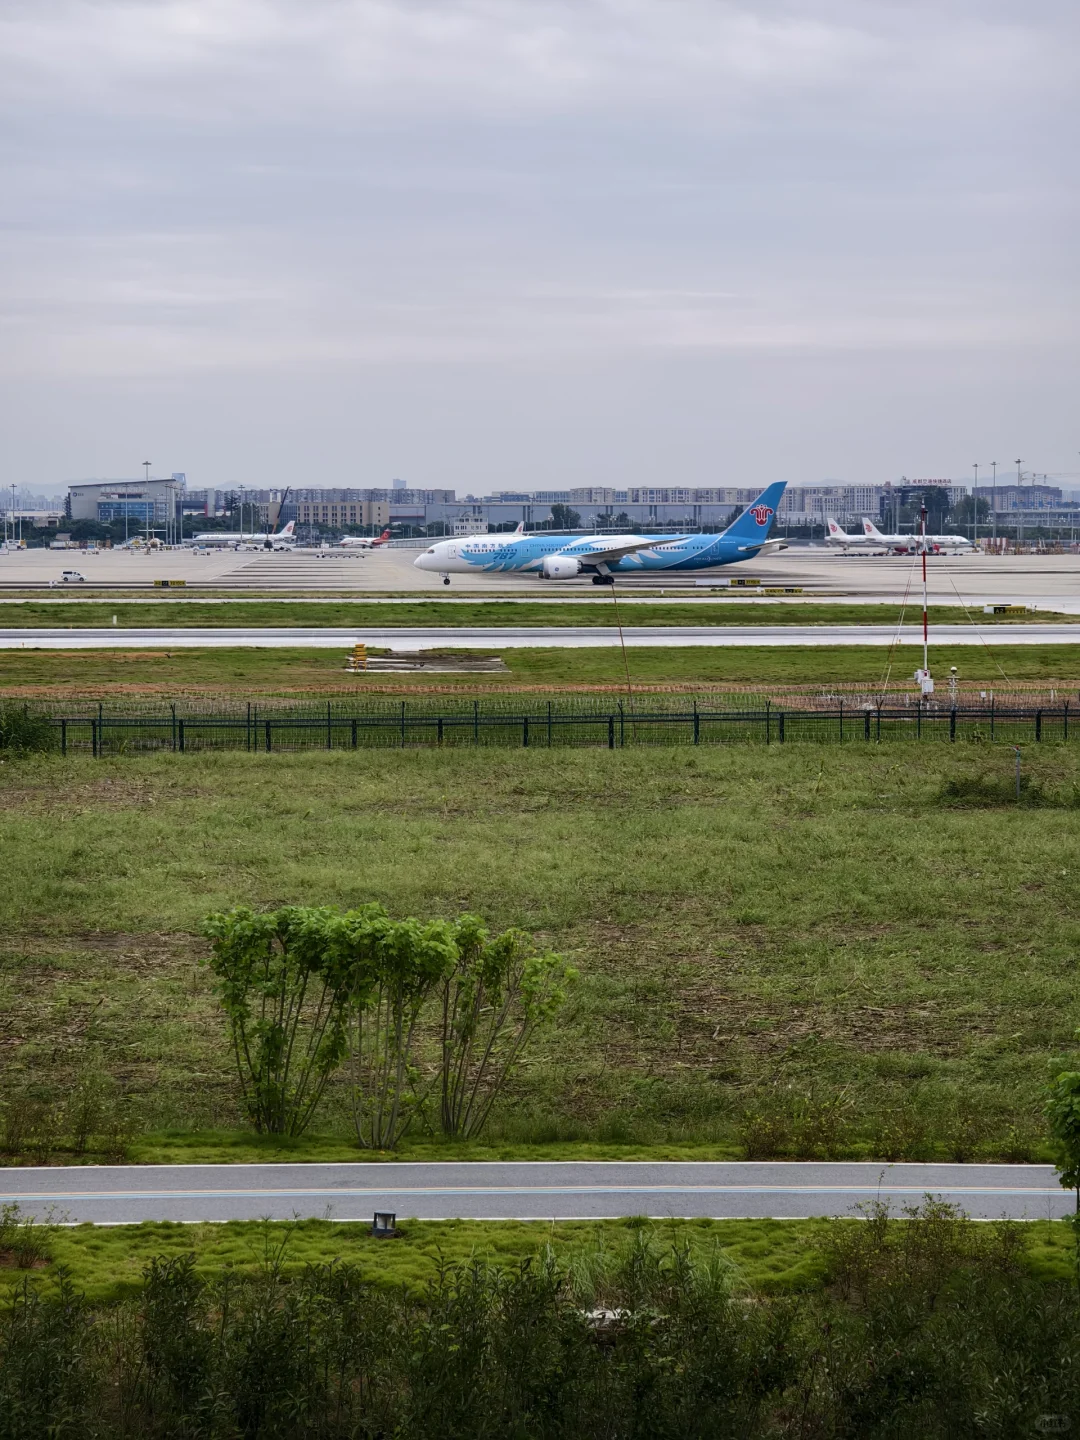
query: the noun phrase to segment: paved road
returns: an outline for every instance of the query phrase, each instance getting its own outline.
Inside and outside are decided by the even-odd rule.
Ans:
[[[1048,1166],[789,1162],[587,1162],[558,1162],[294,1164],[17,1168],[0,1170],[0,1204],[15,1201],[27,1211],[72,1222],[131,1223],[148,1220],[215,1221],[262,1218],[323,1217],[341,1220],[369,1220],[375,1210],[389,1210],[408,1218],[564,1219],[645,1215],[654,1217],[785,1218],[850,1214],[857,1205],[887,1198],[895,1207],[918,1203],[928,1192],[955,1203],[975,1218],[1043,1219],[1068,1213],[1073,1203]]]
[[[609,648],[619,646],[619,631],[613,627],[505,627],[386,628],[226,627],[0,629],[0,649],[48,649],[69,650],[115,648],[346,648],[362,641],[372,648],[419,650],[439,648],[493,649],[540,648]],[[891,646],[897,635],[897,627],[848,625],[702,626],[635,626],[624,629],[627,647],[746,646]],[[1035,645],[1080,643],[1080,625],[1034,623],[1021,625],[1000,624],[984,629],[966,625],[934,625],[932,638],[935,645],[981,645],[985,643]],[[904,644],[920,643],[921,628],[907,625],[898,632]]]

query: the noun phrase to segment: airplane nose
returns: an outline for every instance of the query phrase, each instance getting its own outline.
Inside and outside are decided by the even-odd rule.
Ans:
[[[425,570],[430,568],[430,563],[434,558],[436,553],[434,548],[421,553],[414,561],[414,567]]]

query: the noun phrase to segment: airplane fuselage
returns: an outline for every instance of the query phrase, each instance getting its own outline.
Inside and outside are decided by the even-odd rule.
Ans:
[[[730,564],[780,547],[777,541],[763,541],[746,545],[718,534],[672,536],[668,535],[588,536],[578,538],[538,534],[517,536],[508,534],[484,534],[441,541],[420,555],[415,562],[418,568],[445,574],[461,574],[473,572],[518,572],[543,574],[544,559],[555,556],[579,563],[587,572],[591,557],[645,539],[648,546],[606,564],[611,573],[630,574],[659,570],[692,570]]]

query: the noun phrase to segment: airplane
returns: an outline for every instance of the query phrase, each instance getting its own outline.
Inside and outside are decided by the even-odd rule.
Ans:
[[[559,536],[538,532],[526,535],[520,525],[514,535],[482,534],[438,542],[416,558],[415,567],[440,574],[448,586],[451,575],[474,571],[531,573],[542,579],[563,580],[589,576],[594,584],[614,584],[615,575],[660,570],[697,570],[763,556],[787,547],[783,540],[766,538],[787,482],[777,482],[767,488],[722,534]]]
[[[866,535],[850,534],[844,531],[834,517],[827,517],[827,538],[826,543],[830,546],[842,546],[846,552],[851,547],[864,551],[870,541]]]
[[[390,529],[386,528],[378,538],[367,537],[345,536],[336,543],[339,548],[360,549],[368,549],[375,548],[385,545],[390,539]]]
[[[951,549],[961,551],[973,549],[972,542],[965,537],[958,535],[936,535],[928,534],[924,537],[920,534],[882,534],[869,518],[863,517],[864,533],[868,540],[878,544],[882,544],[901,553],[920,553],[924,540],[928,551],[938,551],[942,549]]]
[[[236,549],[292,550],[295,545],[294,533],[296,521],[290,521],[282,530],[272,533],[251,533],[214,531],[197,534],[191,539],[193,544],[203,546],[230,546]]]

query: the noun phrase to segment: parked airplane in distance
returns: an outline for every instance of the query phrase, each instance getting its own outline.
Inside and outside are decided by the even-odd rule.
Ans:
[[[295,521],[290,521],[282,530],[272,533],[253,533],[214,531],[197,534],[192,538],[192,543],[199,546],[229,546],[235,549],[292,550],[295,546]]]
[[[907,554],[921,552],[925,537],[919,534],[883,534],[868,518],[863,517],[863,531],[868,540],[876,544],[882,544],[895,551]],[[973,549],[972,541],[960,535],[940,535],[926,534],[925,539],[926,548],[930,551],[939,551],[945,549],[960,551],[969,551]]]
[[[698,570],[760,557],[786,547],[786,542],[767,536],[787,482],[777,482],[769,486],[722,534],[563,536],[541,532],[505,534],[492,533],[440,541],[421,554],[414,562],[417,568],[438,573],[448,585],[451,575],[475,571],[529,573],[542,579],[565,580],[588,576],[594,584],[613,584],[616,572],[621,575],[659,570]]]
[[[378,538],[367,537],[345,536],[337,543],[338,548],[361,549],[371,549],[385,545],[390,539],[390,529],[386,528]]]
[[[850,534],[845,532],[834,517],[827,517],[827,539],[826,543],[830,546],[840,546],[847,550],[852,547],[865,552],[870,543],[867,537],[862,534]]]

